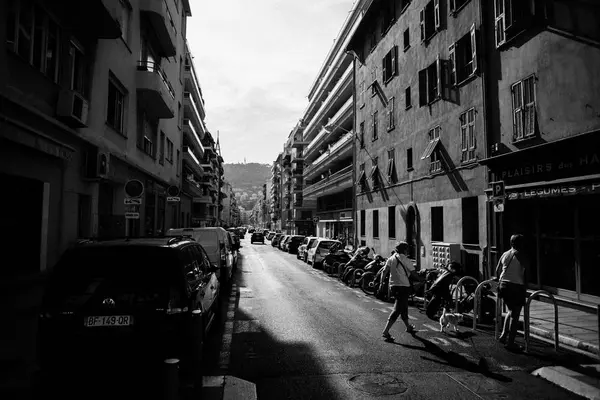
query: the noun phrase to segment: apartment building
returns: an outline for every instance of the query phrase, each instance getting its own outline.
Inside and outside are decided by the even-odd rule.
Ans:
[[[194,192],[181,182],[183,173],[198,180],[206,176],[201,161],[209,157],[216,171],[217,187],[222,173],[222,157],[210,154],[214,141],[204,125],[204,102],[186,43],[186,22],[191,13],[189,0],[93,0],[88,2],[60,1],[11,0],[0,3],[0,72],[0,178],[5,186],[13,188],[19,203],[2,199],[0,230],[8,235],[4,245],[26,257],[15,271],[3,270],[7,274],[34,274],[52,267],[67,246],[84,237],[145,236],[160,235],[170,228],[192,225]],[[216,195],[211,216],[213,224],[218,223],[218,205],[222,196]],[[137,190],[135,203],[126,199]],[[23,212],[14,212],[18,203]],[[35,240],[16,240],[26,236]]]
[[[490,224],[490,266],[495,265],[499,256],[509,245],[510,234],[524,233],[531,261],[528,286],[547,290],[558,296],[593,304],[600,304],[600,288],[596,283],[599,277],[600,239],[598,227],[600,220],[600,70],[600,7],[597,2],[576,0],[528,1],[502,0],[484,7],[483,22],[489,28],[484,38],[487,91],[486,101],[488,156],[480,162],[489,168],[491,182],[499,182],[504,188],[504,212],[494,212],[494,200],[489,203],[488,211]]]
[[[434,267],[451,259],[462,261],[468,274],[477,277],[482,275],[483,252],[486,245],[486,198],[484,192],[486,181],[485,168],[477,162],[486,157],[484,129],[485,125],[484,90],[480,64],[482,17],[482,8],[480,1],[393,0],[373,2],[364,15],[347,48],[355,54],[354,71],[356,87],[356,119],[358,139],[355,168],[358,241],[374,248],[381,254],[389,254],[397,240],[406,240],[410,247],[410,256],[420,268]]]
[[[271,185],[269,201],[271,212],[270,216],[272,229],[280,231],[282,230],[282,225],[281,221],[282,217],[282,178],[281,173],[282,169],[281,165],[282,159],[282,154],[281,152],[271,166]]]

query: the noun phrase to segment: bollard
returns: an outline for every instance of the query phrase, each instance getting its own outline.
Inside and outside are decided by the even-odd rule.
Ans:
[[[202,391],[203,381],[202,367],[203,359],[203,342],[204,336],[203,334],[202,311],[198,309],[192,311],[192,323],[193,329],[192,336],[193,334],[192,350],[191,377],[194,390],[196,396],[200,396]]]
[[[598,304],[597,307],[597,315],[598,331],[598,335],[599,343],[600,345],[600,304]],[[598,355],[599,359],[600,357],[600,347],[599,345]]]
[[[163,365],[163,400],[179,400],[179,359],[165,359]]]
[[[530,328],[530,312],[529,308],[532,300],[539,295],[542,295],[547,297],[551,300],[554,307],[554,314],[555,318],[554,325],[554,342],[555,350],[558,351],[559,349],[559,339],[558,316],[558,307],[555,299],[553,295],[547,291],[543,290],[538,290],[530,295],[526,302],[524,313],[524,320],[525,352],[528,352],[529,348]]]

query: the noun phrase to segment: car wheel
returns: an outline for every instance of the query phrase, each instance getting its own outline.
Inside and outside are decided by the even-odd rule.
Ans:
[[[308,259],[306,254],[304,257],[304,262],[307,263],[308,263]]]

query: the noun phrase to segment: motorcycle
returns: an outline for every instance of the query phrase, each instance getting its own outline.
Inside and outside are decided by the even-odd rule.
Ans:
[[[350,261],[353,255],[352,249],[345,248],[340,244],[336,244],[330,249],[330,253],[326,256],[323,262],[323,268],[326,273],[331,274],[338,274],[338,266],[340,263],[345,264]]]
[[[367,247],[362,247],[357,250],[351,260],[344,265],[340,266],[339,270],[340,272],[339,276],[343,283],[349,284],[352,277],[353,273],[356,269],[362,269],[374,260],[368,256],[371,249]],[[373,248],[373,252],[375,255],[375,251]]]
[[[450,288],[455,279],[456,278],[462,275],[462,267],[460,263],[456,262],[450,262],[449,264],[442,268],[442,270],[433,282],[425,292],[425,296],[428,301],[426,308],[426,315],[433,320],[438,320],[443,308],[451,309],[453,304],[452,294]]]
[[[362,289],[365,294],[374,295],[379,298],[383,297],[387,299],[389,296],[388,290],[382,290],[387,288],[389,280],[389,276],[382,280],[383,273],[386,261],[386,259],[380,255],[376,255],[374,260],[365,266],[362,272],[357,272],[360,276],[357,281],[358,286]]]

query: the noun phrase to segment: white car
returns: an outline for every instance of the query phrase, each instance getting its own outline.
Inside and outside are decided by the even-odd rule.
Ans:
[[[297,254],[297,259],[304,260],[302,261],[307,262],[307,250],[314,241],[318,239],[318,237],[308,236],[310,237],[305,237],[301,245],[299,246]]]
[[[308,249],[307,254],[307,262],[313,266],[313,268],[320,268],[324,259],[329,253],[329,249],[336,243],[341,244],[339,241],[335,240],[319,238],[313,242]]]

